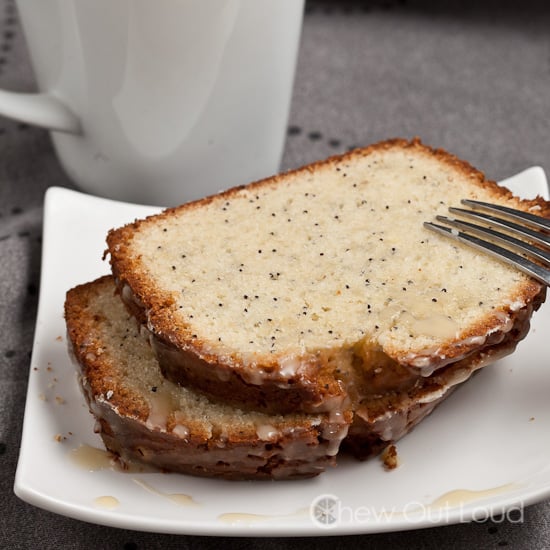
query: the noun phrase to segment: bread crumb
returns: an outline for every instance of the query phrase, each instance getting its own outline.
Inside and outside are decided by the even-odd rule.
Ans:
[[[62,397],[58,396],[56,396],[55,400],[57,404],[65,404],[66,402]]]
[[[62,342],[63,341],[63,337],[61,336],[57,336],[56,339],[56,341]]]
[[[381,457],[385,470],[393,470],[397,468],[400,464],[399,458],[397,454],[397,450],[395,444],[389,444],[384,450],[381,455]]]

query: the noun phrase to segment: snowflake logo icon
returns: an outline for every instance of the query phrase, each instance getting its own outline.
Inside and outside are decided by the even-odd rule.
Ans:
[[[314,523],[323,528],[331,528],[336,526],[339,520],[339,509],[340,499],[334,495],[326,494],[314,499],[310,506],[310,516]]]

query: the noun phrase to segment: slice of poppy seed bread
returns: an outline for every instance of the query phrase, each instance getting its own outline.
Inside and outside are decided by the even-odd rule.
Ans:
[[[108,450],[119,456],[123,463],[132,462],[145,463],[168,471],[230,479],[283,479],[313,477],[333,464],[342,439],[346,435],[351,415],[340,417],[326,413],[275,415],[245,411],[220,403],[215,403],[199,393],[166,380],[162,375],[147,338],[116,295],[112,277],[106,276],[91,283],[78,286],[68,291],[65,306],[65,314],[71,353],[81,368],[81,384],[90,409],[98,421],[100,434]]]
[[[504,204],[549,216],[549,204],[540,198],[522,201],[449,152],[429,148],[417,140],[395,140],[383,142],[176,208],[111,231],[107,239],[112,270],[123,301],[151,334],[151,341],[165,377],[243,408],[255,408],[272,412],[360,410],[382,396],[400,395],[428,385],[431,374],[468,357],[492,356],[491,349],[511,351],[528,330],[530,316],[545,298],[544,287],[511,267],[426,230],[422,224],[466,197]]]

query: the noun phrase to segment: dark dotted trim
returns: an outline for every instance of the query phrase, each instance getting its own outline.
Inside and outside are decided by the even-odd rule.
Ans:
[[[8,55],[12,50],[13,41],[16,36],[17,28],[17,12],[14,0],[7,0],[5,4],[3,16],[1,21],[2,25],[2,30],[0,36],[0,77],[3,73],[8,63]]]
[[[8,234],[0,234],[0,243],[8,240],[15,237],[25,239],[29,239],[36,243],[40,245],[42,244],[42,238],[41,234],[37,234],[27,229],[21,229]],[[7,214],[0,212],[0,218],[6,215],[15,217],[21,215],[24,211],[23,207],[18,206],[14,206]]]
[[[496,535],[500,532],[499,531],[498,527],[495,525],[491,525],[491,526],[487,528],[487,532],[492,535]],[[501,540],[497,542],[498,547],[505,547],[509,545],[509,542],[505,540]],[[500,516],[493,518],[495,522],[496,520],[499,524],[502,522],[502,518],[503,517]]]
[[[391,10],[403,6],[407,4],[407,0],[340,0],[336,2],[333,0],[306,0],[305,13],[307,15],[315,13],[319,13],[327,15],[336,14],[344,14],[351,15],[359,13],[367,13],[376,10]]]
[[[323,136],[321,132],[317,131],[313,131],[308,133],[308,138],[312,141],[319,141],[323,139]]]
[[[32,237],[32,233],[30,231],[26,230],[21,230],[14,234],[0,235],[0,242],[6,241],[11,238],[15,236],[22,238],[28,239]],[[39,236],[34,239],[35,243],[41,244],[42,240],[41,236]]]
[[[0,77],[3,75],[9,63],[9,55],[13,48],[13,43],[19,31],[18,22],[18,14],[15,0],[5,0],[3,15],[0,12]],[[21,132],[33,127],[28,124],[21,122],[17,122],[15,127]],[[0,136],[6,133],[6,128],[0,128]]]
[[[326,138],[319,130],[312,130],[305,133],[300,126],[294,125],[288,126],[287,135],[290,137],[296,137],[305,135],[311,142],[320,142],[325,141],[330,148],[337,150],[347,150],[349,151],[358,147],[356,144],[344,145],[343,140],[332,136]]]

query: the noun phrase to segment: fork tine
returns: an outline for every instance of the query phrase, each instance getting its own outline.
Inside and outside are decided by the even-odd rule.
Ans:
[[[424,222],[425,227],[440,234],[450,238],[467,244],[485,252],[515,267],[546,285],[550,287],[550,270],[546,269],[535,263],[507,249],[488,241],[483,240],[473,235],[454,229],[430,222]]]
[[[469,199],[462,199],[461,203],[472,208],[474,210],[483,209],[492,212],[502,213],[511,218],[521,222],[525,222],[534,227],[545,230],[550,231],[550,220],[537,215],[500,205]]]
[[[436,219],[443,222],[448,225],[469,231],[480,236],[488,236],[492,239],[525,253],[534,258],[550,264],[550,253],[512,236],[494,230],[489,227],[485,227],[465,221],[438,215]]]
[[[546,247],[550,247],[550,236],[542,234],[540,231],[536,231],[510,221],[480,212],[452,207],[448,209],[452,213],[479,220],[482,220],[486,223],[511,231],[540,244]],[[516,219],[520,219],[518,215]]]

